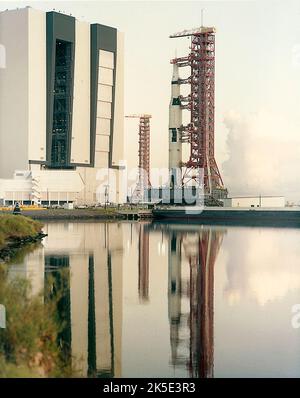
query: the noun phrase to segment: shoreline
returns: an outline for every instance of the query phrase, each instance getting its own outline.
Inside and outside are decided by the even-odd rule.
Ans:
[[[42,240],[46,236],[42,230],[43,226],[40,222],[36,221],[26,217],[13,215],[9,214],[0,214],[0,262],[7,262],[13,257],[17,254],[20,249],[29,244],[33,244]]]
[[[41,240],[47,236],[48,235],[41,232],[37,234],[38,235],[24,237],[22,238],[15,238],[10,240],[6,243],[4,247],[0,248],[0,264],[2,263],[6,263],[12,259],[18,252],[21,249],[27,245],[33,244],[43,241]]]
[[[34,220],[49,221],[53,220],[54,221],[73,221],[80,220],[85,221],[94,220],[109,221],[120,220],[124,220],[124,216],[116,211],[106,211],[94,209],[76,209],[72,210],[60,209],[42,209],[40,210],[23,210],[21,214],[22,216],[30,218]],[[11,212],[7,211],[2,211],[0,214],[12,214]]]

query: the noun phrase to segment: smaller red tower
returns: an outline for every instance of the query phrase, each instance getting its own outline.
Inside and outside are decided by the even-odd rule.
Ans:
[[[138,153],[139,157],[138,172],[138,181],[134,192],[134,196],[136,201],[142,201],[144,196],[144,190],[151,187],[150,176],[150,120],[153,115],[147,114],[143,114],[139,115],[135,114],[124,116],[127,118],[139,118],[139,148]]]

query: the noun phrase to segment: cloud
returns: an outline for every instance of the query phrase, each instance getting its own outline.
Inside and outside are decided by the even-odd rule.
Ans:
[[[288,139],[292,136],[296,136],[300,130],[298,126],[290,124],[279,114],[275,114],[265,111],[260,112],[251,116],[245,117],[234,111],[229,111],[224,118],[224,124],[228,131],[228,135],[226,143],[228,159],[223,162],[223,172],[225,183],[228,188],[231,195],[285,195],[287,199],[300,200],[300,140]]]

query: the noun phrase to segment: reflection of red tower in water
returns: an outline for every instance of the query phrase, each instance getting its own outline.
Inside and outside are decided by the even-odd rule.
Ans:
[[[139,223],[139,248],[138,271],[138,286],[139,298],[143,301],[148,301],[149,297],[149,231],[145,227],[145,223]]]
[[[222,235],[219,231],[211,229],[205,229],[198,234],[192,243],[183,237],[183,245],[186,255],[189,259],[190,273],[189,295],[190,307],[189,325],[190,333],[190,349],[188,366],[191,377],[213,377],[214,341],[214,266],[216,259],[222,240]]]
[[[168,310],[170,329],[171,363],[174,368],[181,367],[188,368],[191,377],[213,377],[214,349],[214,268],[217,256],[222,243],[223,236],[226,230],[218,228],[179,225],[174,228],[170,225],[161,225],[157,227],[168,234]],[[145,223],[139,225],[139,298],[145,301],[149,299],[149,229],[149,224]],[[184,310],[185,305],[181,298],[188,299],[189,311]],[[188,277],[182,275],[184,262],[184,267],[189,273]],[[187,335],[189,350],[186,352]]]

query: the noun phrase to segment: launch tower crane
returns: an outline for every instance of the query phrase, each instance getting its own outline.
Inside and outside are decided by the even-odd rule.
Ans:
[[[180,58],[176,58],[170,61],[179,67],[190,67],[191,73],[189,77],[185,79],[178,78],[176,84],[190,84],[190,94],[186,96],[179,95],[180,108],[190,111],[190,121],[186,126],[181,125],[180,130],[180,138],[181,142],[189,143],[190,148],[190,152],[188,160],[182,163],[182,185],[186,185],[194,181],[198,186],[202,170],[203,174],[203,182],[205,195],[213,197],[217,199],[226,196],[227,191],[224,187],[223,181],[215,159],[215,87],[215,27],[203,27],[183,31],[170,35],[169,38],[191,37],[190,53],[186,56]]]

